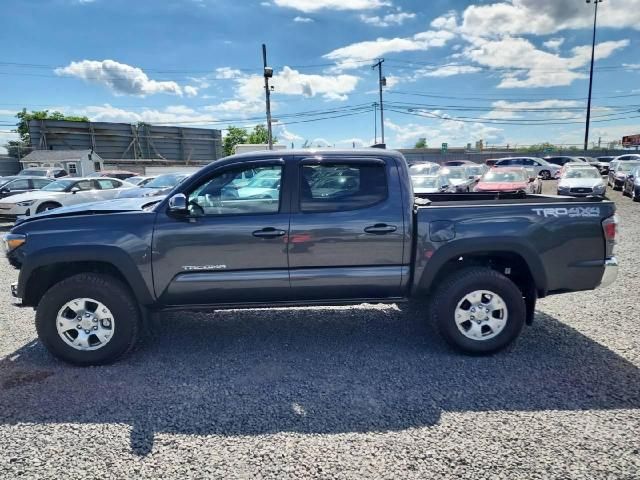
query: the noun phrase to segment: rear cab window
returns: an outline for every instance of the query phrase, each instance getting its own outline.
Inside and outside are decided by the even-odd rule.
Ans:
[[[386,200],[388,196],[388,181],[385,161],[376,159],[358,159],[357,161],[341,160],[334,162],[327,160],[317,163],[310,160],[303,160],[300,165],[299,178],[299,207],[301,212],[305,213],[346,211],[367,208]]]

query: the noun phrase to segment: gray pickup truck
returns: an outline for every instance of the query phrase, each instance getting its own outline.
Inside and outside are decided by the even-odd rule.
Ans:
[[[525,194],[414,194],[404,156],[393,151],[369,150],[258,152],[228,157],[207,166],[174,189],[165,199],[125,199],[53,210],[21,222],[4,237],[8,261],[20,270],[18,282],[11,287],[16,304],[36,308],[36,326],[40,340],[55,356],[82,365],[110,363],[132,348],[155,312],[174,309],[208,309],[393,302],[426,298],[425,309],[447,342],[463,352],[478,354],[495,352],[514,342],[524,324],[532,321],[537,298],[560,293],[593,289],[613,282],[618,268],[613,252],[617,228],[614,203],[596,198],[577,199]]]

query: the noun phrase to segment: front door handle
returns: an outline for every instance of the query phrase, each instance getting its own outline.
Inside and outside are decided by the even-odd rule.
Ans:
[[[365,233],[378,234],[383,234],[395,232],[397,230],[397,226],[389,225],[382,223],[377,224],[364,228]]]
[[[251,234],[255,237],[264,238],[274,238],[284,236],[286,233],[286,231],[277,229],[272,227],[267,227],[260,230],[255,231]]]

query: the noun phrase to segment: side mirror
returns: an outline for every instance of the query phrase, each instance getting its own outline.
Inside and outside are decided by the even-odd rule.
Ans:
[[[187,199],[185,195],[181,193],[177,193],[169,199],[168,206],[170,212],[175,213],[179,213],[183,214],[188,212],[188,208]]]
[[[76,187],[74,187],[70,190],[72,194],[75,194],[80,191],[80,188]]]
[[[6,187],[5,187],[1,189],[0,188],[0,193],[9,193],[10,191],[10,189]]]

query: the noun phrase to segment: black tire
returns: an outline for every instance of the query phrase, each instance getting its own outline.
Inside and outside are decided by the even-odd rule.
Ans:
[[[38,206],[36,213],[39,214],[45,211],[50,210],[61,207],[61,205],[53,202],[45,202]]]
[[[90,273],[81,273],[68,278],[56,284],[47,291],[39,302],[36,312],[36,329],[40,340],[52,355],[67,362],[82,366],[107,364],[113,362],[131,350],[138,340],[141,322],[140,313],[136,302],[129,290],[121,281],[109,275]],[[63,341],[58,333],[56,325],[57,314],[64,304],[76,298],[91,298],[104,304],[112,313],[115,327],[112,338],[102,348],[86,351],[77,350]]]
[[[550,171],[546,170],[542,170],[540,173],[541,178],[544,180],[548,180],[551,178],[551,174]]]
[[[477,355],[493,353],[503,349],[512,343],[519,336],[526,319],[526,307],[522,292],[510,279],[496,271],[487,268],[477,267],[470,267],[458,271],[445,278],[432,297],[431,312],[431,318],[446,342],[456,349],[464,353]],[[502,331],[492,338],[484,340],[474,340],[467,337],[458,329],[455,320],[455,311],[458,304],[465,296],[476,290],[487,290],[498,294],[505,302],[508,312],[508,319]]]

